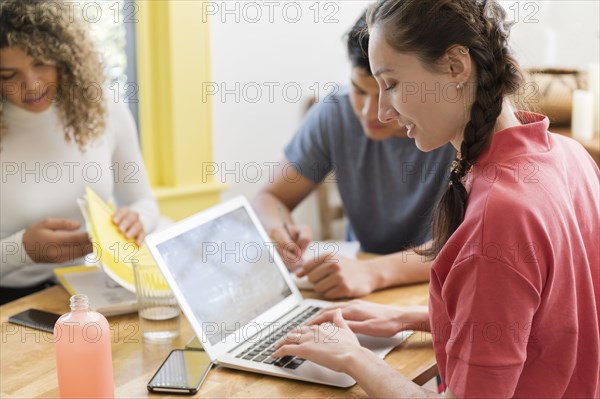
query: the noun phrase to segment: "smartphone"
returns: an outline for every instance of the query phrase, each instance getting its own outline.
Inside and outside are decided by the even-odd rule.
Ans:
[[[192,395],[196,393],[203,382],[212,366],[211,361],[204,351],[175,349],[171,351],[169,355],[149,382],[147,386],[148,391],[159,393],[175,393]]]
[[[53,333],[54,331],[54,325],[61,315],[45,311],[34,309],[29,309],[25,311],[9,317],[8,321],[12,323],[48,332]]]

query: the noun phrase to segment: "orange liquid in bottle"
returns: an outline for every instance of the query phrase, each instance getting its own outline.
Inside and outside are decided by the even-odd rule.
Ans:
[[[112,366],[111,337],[108,322],[104,316],[89,309],[87,295],[76,295],[71,298],[71,312],[61,316],[55,325],[54,332],[57,372],[60,398],[114,398],[114,386]]]

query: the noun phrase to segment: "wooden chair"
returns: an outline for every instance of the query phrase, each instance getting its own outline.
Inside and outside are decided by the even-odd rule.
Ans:
[[[324,240],[343,239],[343,237],[335,237],[333,230],[333,224],[337,221],[343,221],[344,217],[344,211],[342,205],[334,203],[333,198],[332,198],[337,190],[336,179],[335,173],[333,172],[326,176],[316,190],[319,216],[319,220],[321,232],[321,239]],[[305,113],[316,103],[316,99],[312,96],[307,102],[305,109]]]
[[[333,224],[337,221],[343,221],[344,217],[344,211],[341,203],[336,203],[333,198],[337,187],[335,181],[335,173],[331,172],[317,188],[317,196],[319,212],[319,218],[322,240],[328,240],[343,239],[343,237],[335,237],[333,230]]]

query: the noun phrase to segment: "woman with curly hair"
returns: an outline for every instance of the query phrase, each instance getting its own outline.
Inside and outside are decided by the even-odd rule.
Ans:
[[[379,0],[369,13],[369,57],[373,74],[380,86],[379,119],[383,122],[395,121],[406,128],[420,150],[429,152],[450,142],[459,153],[450,171],[448,185],[437,206],[432,225],[433,241],[429,308],[398,308],[359,301],[334,306],[313,320],[311,325],[291,332],[272,356],[298,356],[351,375],[371,397],[436,397],[435,393],[413,384],[359,344],[353,332],[389,337],[404,329],[432,331],[433,345],[446,397],[475,398],[585,398],[600,397],[600,342],[599,338],[600,282],[600,207],[600,171],[590,155],[577,141],[548,132],[549,120],[543,115],[514,110],[509,97],[520,87],[521,72],[508,46],[509,27],[504,9],[493,0]]]
[[[0,152],[2,168],[2,189],[0,193],[0,231],[1,237],[0,290],[2,303],[39,290],[53,283],[53,267],[82,263],[82,257],[91,252],[92,246],[82,225],[83,220],[75,199],[83,197],[85,187],[90,185],[104,200],[114,199],[118,207],[113,219],[123,233],[141,243],[146,232],[153,230],[157,223],[159,214],[157,203],[151,191],[140,151],[134,119],[124,104],[111,101],[103,92],[104,79],[99,55],[95,50],[83,23],[76,19],[64,3],[58,1],[2,0],[0,4],[0,96]]]

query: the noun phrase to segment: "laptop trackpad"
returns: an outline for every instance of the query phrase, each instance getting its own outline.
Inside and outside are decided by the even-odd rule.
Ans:
[[[375,337],[359,334],[357,334],[357,338],[362,346],[368,348],[381,358],[383,358],[397,346],[401,344],[405,340],[414,332],[412,331],[404,331],[399,333],[392,337]]]

